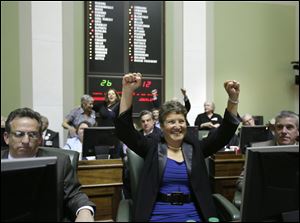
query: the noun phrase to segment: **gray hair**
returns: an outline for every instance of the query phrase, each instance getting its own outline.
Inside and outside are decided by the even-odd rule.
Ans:
[[[279,119],[286,118],[291,118],[295,120],[295,123],[298,129],[299,129],[299,115],[294,112],[290,111],[286,111],[284,110],[282,111],[278,114],[277,115],[275,118],[275,126],[276,124],[279,120]]]
[[[147,110],[142,110],[139,114],[139,118],[140,120],[143,116],[148,115],[150,115],[153,120],[153,115],[151,111]]]
[[[83,104],[85,102],[89,102],[94,100],[93,97],[89,96],[91,95],[86,94],[82,96],[81,99],[81,104]]]
[[[214,102],[210,101],[206,101],[205,100],[204,105],[207,104],[211,104],[213,112],[214,112],[215,108],[215,106]]]

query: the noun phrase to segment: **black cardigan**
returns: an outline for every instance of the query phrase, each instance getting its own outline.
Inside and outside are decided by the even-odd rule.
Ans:
[[[118,137],[122,141],[137,154],[144,158],[145,161],[140,178],[137,194],[134,205],[133,221],[149,221],[156,198],[159,191],[160,185],[167,159],[167,146],[162,135],[161,139],[146,138],[134,128],[132,120],[132,108],[120,114],[115,124]],[[204,221],[208,221],[208,217],[217,217],[211,194],[209,179],[205,162],[205,158],[211,155],[224,147],[230,140],[234,134],[239,124],[239,119],[226,110],[224,114],[224,118],[220,127],[206,138],[200,141],[194,137],[187,135],[184,139],[182,147],[183,154],[187,169],[188,174],[191,184],[191,189],[195,197],[195,203]]]

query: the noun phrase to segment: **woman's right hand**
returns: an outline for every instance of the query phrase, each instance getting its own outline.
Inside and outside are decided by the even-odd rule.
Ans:
[[[123,76],[122,84],[123,88],[123,90],[129,90],[133,92],[138,88],[141,86],[142,82],[142,77],[141,73],[128,73]]]

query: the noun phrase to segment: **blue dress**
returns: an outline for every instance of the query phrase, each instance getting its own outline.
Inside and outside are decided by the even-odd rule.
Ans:
[[[156,222],[184,222],[190,220],[200,222],[201,220],[194,202],[189,203],[185,203],[182,205],[172,205],[166,202],[155,202],[153,210],[149,221]],[[162,185],[160,189],[160,193],[169,194],[173,192],[181,192],[185,194],[189,194],[191,193],[187,171],[185,162],[178,162],[174,160],[168,158],[165,170],[163,177]]]

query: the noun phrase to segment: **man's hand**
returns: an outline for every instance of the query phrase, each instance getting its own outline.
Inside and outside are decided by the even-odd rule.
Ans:
[[[80,210],[75,220],[75,222],[94,222],[94,217],[92,215],[91,211],[88,209],[83,209],[81,210]]]

